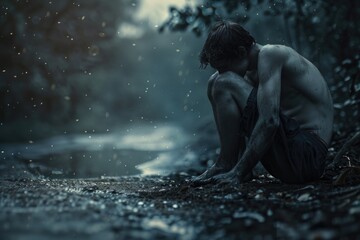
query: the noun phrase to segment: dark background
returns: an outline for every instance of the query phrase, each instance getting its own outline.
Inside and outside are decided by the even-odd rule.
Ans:
[[[359,237],[359,171],[359,141],[344,142],[360,130],[359,29],[359,0],[102,0],[1,0],[0,6],[0,239],[237,239],[241,238],[272,239],[355,239]],[[253,35],[260,44],[287,44],[315,63],[323,74],[333,94],[335,113],[334,136],[328,153],[331,159],[337,152],[340,160],[336,167],[325,170],[322,181],[300,185],[286,185],[263,173],[251,182],[236,186],[209,185],[198,187],[189,186],[189,176],[201,174],[220,154],[211,109],[206,96],[207,80],[213,69],[199,70],[198,56],[210,25],[220,18],[229,19],[242,23]],[[143,176],[161,172],[162,176]],[[338,150],[347,145],[344,151]]]
[[[242,23],[253,35],[259,43],[285,44],[291,46],[316,64],[325,77],[333,94],[336,112],[335,137],[345,137],[359,128],[359,94],[360,90],[359,71],[360,66],[359,45],[359,2],[355,0],[338,1],[332,0],[264,0],[222,1],[218,0],[180,1],[122,0],[102,1],[89,0],[67,1],[23,1],[3,0],[0,7],[0,142],[32,142],[52,136],[74,133],[104,133],[139,126],[155,126],[172,123],[195,135],[199,127],[212,120],[212,112],[206,96],[207,80],[213,69],[199,70],[198,55],[201,49],[208,27],[218,19],[229,19]]]

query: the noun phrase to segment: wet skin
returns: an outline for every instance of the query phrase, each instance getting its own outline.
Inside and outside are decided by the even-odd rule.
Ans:
[[[269,149],[279,123],[279,111],[288,116],[298,121],[300,128],[313,131],[328,144],[331,140],[333,120],[333,105],[331,96],[326,82],[316,67],[309,61],[292,49],[282,45],[264,45],[254,44],[246,56],[233,62],[226,72],[217,72],[210,77],[208,85],[208,96],[211,103],[215,120],[219,135],[221,147],[220,155],[215,164],[199,176],[193,179],[193,184],[204,184],[209,182],[238,184],[248,180],[254,167]],[[241,117],[250,93],[254,87],[258,87],[257,98],[259,117],[251,136],[247,139],[240,132]]]

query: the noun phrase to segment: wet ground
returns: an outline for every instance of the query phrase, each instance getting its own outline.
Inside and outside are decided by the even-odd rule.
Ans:
[[[0,225],[1,239],[240,239],[276,239],[358,239],[360,235],[360,185],[350,186],[338,186],[325,182],[303,185],[285,185],[271,178],[263,177],[238,187],[220,187],[214,186],[192,187],[188,184],[186,175],[177,174],[168,176],[151,176],[143,177],[137,176],[110,178],[112,177],[85,179],[1,179],[0,184]]]
[[[130,144],[139,140],[130,136],[126,148],[119,144],[114,150],[113,146],[92,151],[74,147],[75,139],[71,144],[58,146],[69,146],[56,152],[49,153],[41,144],[34,148],[45,152],[36,155],[37,151],[21,151],[13,145],[6,148],[2,145],[3,157],[0,166],[0,239],[237,239],[360,239],[360,181],[355,177],[352,182],[344,178],[335,185],[333,179],[338,178],[337,173],[330,173],[321,181],[304,185],[289,185],[281,183],[269,175],[261,174],[255,179],[240,186],[220,186],[208,185],[196,187],[189,184],[189,176],[206,168],[206,162],[217,154],[216,146],[209,136],[214,136],[213,132],[203,131],[203,138],[190,146],[182,139],[175,140],[167,129],[163,134],[146,136],[160,136],[157,141],[144,142],[142,150]],[[122,164],[126,164],[126,157],[132,156],[141,159],[142,164],[134,169],[146,175],[130,172],[136,175],[111,177],[103,166],[100,172],[95,171],[98,164],[92,163],[86,156],[82,161],[81,154],[92,157],[92,161],[112,156],[115,152]],[[74,176],[70,173],[76,169],[71,163],[57,165],[66,159],[75,159],[74,152],[81,152],[78,164],[88,166],[88,170]],[[160,145],[153,145],[152,142],[162,143],[161,139],[165,139],[164,143],[173,140],[174,145]],[[114,172],[121,164],[110,165]],[[148,175],[156,172],[157,168],[163,175]],[[92,146],[84,140],[84,146]],[[51,164],[45,161],[55,159]],[[16,154],[5,155],[11,151]],[[43,141],[46,145],[52,141]]]

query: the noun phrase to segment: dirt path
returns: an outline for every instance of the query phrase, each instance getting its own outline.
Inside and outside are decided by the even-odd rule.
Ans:
[[[230,239],[268,237],[265,239],[283,238],[290,239],[335,239],[344,238],[353,239],[360,238],[360,185],[341,187],[336,187],[326,182],[304,185],[286,185],[270,178],[261,178],[236,188],[227,186],[219,187],[210,186],[198,187],[190,187],[186,180],[189,176],[177,174],[165,177],[154,176],[142,177],[136,176],[115,178],[85,179],[0,179],[0,239]]]

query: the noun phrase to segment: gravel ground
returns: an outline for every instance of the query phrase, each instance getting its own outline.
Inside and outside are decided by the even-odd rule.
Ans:
[[[240,239],[360,239],[360,185],[335,186],[328,180],[306,185],[286,185],[270,177],[262,176],[238,187],[230,186],[213,186],[191,187],[188,182],[189,176],[184,173],[165,176],[146,176],[110,177],[86,179],[13,178],[4,178],[0,180],[0,239]]]
[[[198,131],[202,134],[197,141],[179,151],[165,152],[172,155],[167,161],[157,161],[144,165],[147,169],[163,169],[177,174],[163,175],[136,175],[116,177],[106,177],[115,173],[117,165],[105,165],[112,169],[98,169],[104,166],[104,156],[118,154],[122,160],[132,157],[131,162],[146,152],[135,155],[131,152],[97,152],[101,164],[95,165],[94,153],[89,165],[85,160],[78,170],[92,166],[93,174],[77,171],[77,179],[71,174],[72,166],[71,162],[58,161],[52,156],[44,156],[43,161],[36,162],[20,158],[3,158],[0,162],[0,239],[28,239],[32,240],[53,239],[195,239],[346,239],[360,239],[360,171],[358,154],[348,155],[350,160],[335,169],[327,169],[322,180],[304,185],[290,185],[284,184],[268,175],[260,168],[255,179],[240,186],[226,186],[208,185],[195,187],[189,184],[190,175],[200,174],[216,158],[219,150],[214,127],[206,126]],[[329,155],[329,162],[335,156],[333,147]],[[95,178],[102,171],[108,171],[106,176]],[[65,171],[55,171],[59,167],[63,167]]]

